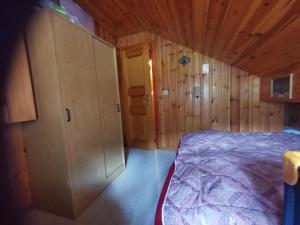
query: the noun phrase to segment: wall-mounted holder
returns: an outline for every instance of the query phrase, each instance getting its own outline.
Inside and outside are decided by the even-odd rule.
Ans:
[[[190,57],[185,55],[179,58],[179,63],[183,65],[184,65],[190,62]]]
[[[164,96],[168,96],[169,94],[169,90],[167,89],[162,89],[162,95]]]
[[[193,97],[198,100],[202,99],[201,98],[201,90],[200,86],[194,86],[193,89]]]

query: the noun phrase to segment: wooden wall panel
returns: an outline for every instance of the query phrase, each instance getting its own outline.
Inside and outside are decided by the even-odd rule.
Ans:
[[[110,44],[115,46],[117,43],[117,38],[108,30],[104,27],[99,24],[100,23],[95,22],[95,31],[96,35],[102,39]]]
[[[185,74],[184,75],[186,80],[185,87],[185,97],[184,101],[186,113],[185,111],[185,132],[193,130],[193,112],[193,98],[192,93],[193,89],[193,82],[192,63],[187,63],[189,64],[184,65]],[[191,51],[188,50],[190,49],[183,49],[182,53],[178,55],[178,59],[182,54],[189,56],[191,58],[191,62],[193,62],[193,56]],[[172,123],[174,123],[173,120]]]
[[[159,128],[160,137],[159,137],[161,144],[167,146],[171,145],[171,133],[170,126],[171,120],[170,122],[169,98],[161,94],[164,89],[169,87],[168,66],[167,60],[168,58],[168,45],[167,41],[163,40],[162,39],[161,46],[162,44],[161,51],[161,69],[162,73],[166,74],[166,76],[161,76],[159,81],[155,84],[159,84],[161,88],[157,89],[160,90],[161,95],[158,95],[158,102],[160,102],[158,107],[159,111]]]
[[[185,101],[186,93],[185,89],[186,83],[186,79],[185,75],[184,68],[182,65],[178,65],[177,68],[177,119],[175,119],[179,122],[177,123],[178,127],[177,133],[180,134],[180,133],[185,131],[185,120],[181,120],[180,118],[184,118],[185,116]],[[181,46],[177,46],[177,55],[179,55],[183,50]],[[156,89],[159,90],[159,88]]]
[[[159,36],[143,32],[135,35],[126,36],[118,39],[118,47],[126,47],[136,44],[141,43],[146,40],[152,40],[156,57],[154,63],[156,69],[155,72],[158,114],[159,148],[165,148],[176,147],[178,143],[180,135],[186,132],[198,130],[213,129],[227,131],[277,131],[282,130],[283,124],[283,104],[277,103],[260,102],[260,78],[256,76],[223,63],[178,44],[164,39]],[[182,55],[186,55],[190,57],[191,62],[185,65],[179,64],[178,60]],[[207,62],[210,66],[210,70],[208,74],[202,74],[202,64]],[[194,91],[196,86],[200,86],[201,94],[201,98],[196,98]],[[161,92],[165,89],[169,91],[169,96],[163,96]]]
[[[14,123],[27,121],[31,121],[36,119],[36,115],[35,106],[32,87],[29,67],[28,63],[28,59],[24,40],[22,35],[19,40],[15,51],[10,69],[9,75],[6,86],[5,97],[3,100],[5,104],[4,105],[7,110],[8,114],[8,118],[7,123]]]
[[[218,64],[214,61],[212,61],[211,71],[210,75],[211,83],[210,90],[211,94],[210,105],[210,116],[211,128],[213,129],[217,129],[219,125],[219,109],[220,93],[221,89],[219,87],[221,86],[219,72],[221,73],[221,71],[219,71]]]
[[[201,96],[199,97],[196,96],[197,92],[197,88],[199,87],[201,91],[201,86],[200,86],[202,82],[201,80],[202,76],[201,71],[202,59],[201,54],[200,54],[197,52],[193,52],[193,86],[194,88],[193,93],[194,97],[192,98],[193,102],[193,113],[192,118],[193,116],[193,123],[192,121],[193,126],[192,129],[195,130],[199,130],[201,127],[201,106],[200,108],[201,102]]]
[[[261,104],[260,103],[259,93],[260,81],[258,78],[251,76],[250,79],[250,85],[249,104],[250,109],[249,111],[250,115],[249,120],[249,130],[252,131],[263,131],[264,125],[265,114],[263,105]]]
[[[250,76],[251,75],[245,72],[241,72],[240,83],[240,130],[241,132],[245,131],[249,131],[249,115],[250,117],[249,111],[250,110],[249,101],[250,97],[249,94]]]
[[[221,105],[219,113],[221,114],[220,121],[222,130],[230,131],[231,130],[230,125],[230,107],[231,85],[230,79],[231,77],[231,68],[229,65],[222,63],[222,67],[221,71],[223,71],[223,73],[219,75],[222,79],[221,96],[220,95],[221,101]]]
[[[230,127],[231,131],[240,131],[240,81],[241,77],[240,72],[239,70],[235,68],[231,68],[230,87]]]
[[[271,124],[270,130],[272,130],[279,131],[283,129],[284,121],[284,116],[285,112],[284,110],[284,106],[281,105],[283,104],[270,104],[270,126]]]
[[[19,206],[23,208],[27,208],[31,206],[32,202],[31,198],[31,194],[29,180],[29,175],[27,162],[26,157],[26,150],[24,146],[23,136],[22,129],[20,124],[15,124],[13,125],[7,125],[3,128],[4,130],[3,135],[4,133],[5,146],[8,147],[4,150],[8,152],[7,153],[9,182],[10,191],[11,191],[13,199],[12,200],[17,204],[13,204]]]
[[[173,143],[178,137],[178,127],[177,123],[173,123],[172,121],[177,121],[177,94],[178,90],[177,85],[177,59],[176,61],[177,55],[176,50],[176,46],[174,43],[170,43],[168,46],[167,59],[167,63],[169,72],[167,73],[168,75],[169,91],[169,104],[170,124],[169,128],[171,137],[171,143]]]
[[[300,129],[300,104],[289,103],[285,105],[285,107],[284,124],[289,127],[295,128],[296,129]]]
[[[202,93],[201,103],[202,121],[202,129],[208,129],[211,127],[210,118],[210,89],[211,85],[210,78],[210,73],[208,74],[202,74],[202,83],[201,87]],[[203,64],[207,64],[210,63],[211,59],[208,57],[204,55],[203,56]]]

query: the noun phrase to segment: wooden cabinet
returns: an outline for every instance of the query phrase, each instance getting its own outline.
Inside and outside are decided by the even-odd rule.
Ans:
[[[119,104],[118,87],[116,76],[115,49],[84,31],[64,18],[52,12],[42,11],[36,15],[27,33],[28,46],[38,114],[38,120],[27,124],[23,125],[25,144],[28,154],[28,160],[32,190],[33,202],[36,207],[61,215],[73,218],[78,216],[114,178],[122,172],[125,168],[120,115],[115,105]]]
[[[31,81],[30,74],[26,50],[23,38],[22,36],[17,44],[15,51],[12,58],[12,61],[7,79],[6,89],[3,96],[1,96],[1,105],[4,109],[2,111],[1,120],[5,123],[13,123],[29,121],[36,119],[36,115]]]
[[[271,95],[271,84],[272,79],[277,77],[281,77],[282,75],[267,76],[261,77],[260,94],[261,92],[260,97],[262,101],[277,102],[292,102],[299,103],[300,101],[300,73],[293,73],[292,97],[292,99],[286,99],[272,98]]]

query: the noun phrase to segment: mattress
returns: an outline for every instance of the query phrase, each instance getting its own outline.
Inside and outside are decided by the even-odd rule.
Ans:
[[[282,223],[283,194],[282,165],[282,152],[300,149],[300,136],[283,132],[275,133],[246,133],[209,131],[186,134],[182,137],[178,153],[164,186],[157,209],[155,224],[172,225],[229,225],[233,224],[244,225],[278,225]]]

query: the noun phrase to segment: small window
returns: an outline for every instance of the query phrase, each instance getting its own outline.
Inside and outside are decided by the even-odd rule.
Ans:
[[[292,99],[293,74],[291,74],[287,76],[276,77],[278,78],[273,78],[271,81],[271,97],[273,98],[288,99]]]

